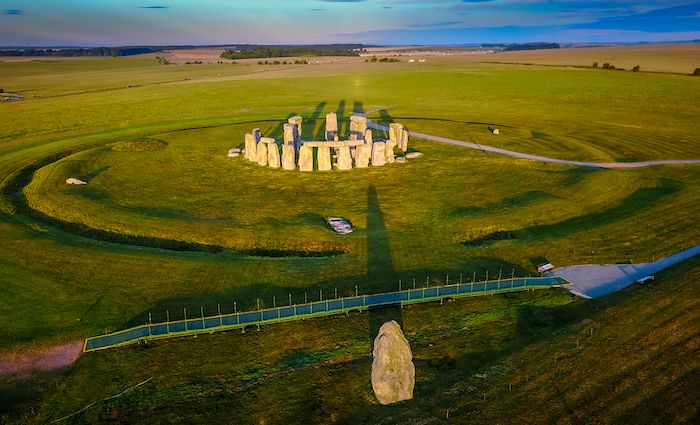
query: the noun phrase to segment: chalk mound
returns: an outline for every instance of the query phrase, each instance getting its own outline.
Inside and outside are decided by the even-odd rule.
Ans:
[[[139,139],[119,142],[111,146],[111,150],[118,152],[144,152],[161,150],[167,147],[167,142],[155,139],[146,138],[142,139]]]
[[[372,385],[375,395],[380,403],[384,405],[412,399],[415,382],[415,368],[412,362],[412,354],[409,343],[403,334],[400,325],[395,321],[390,321],[382,325],[374,342],[372,370]]]
[[[66,179],[65,183],[71,185],[85,185],[88,183],[82,180],[72,177]]]

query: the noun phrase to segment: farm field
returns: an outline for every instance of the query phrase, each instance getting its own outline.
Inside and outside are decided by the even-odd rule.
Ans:
[[[206,314],[265,305],[292,295],[388,291],[401,282],[443,282],[445,278],[499,273],[534,274],[542,261],[565,265],[650,261],[700,243],[700,165],[664,166],[622,170],[604,170],[539,163],[413,138],[409,146],[424,156],[376,169],[305,173],[276,170],[226,156],[254,127],[279,140],[285,120],[294,114],[304,117],[304,138],[321,138],[325,113],[336,112],[344,135],[352,112],[365,113],[376,123],[400,122],[413,131],[562,159],[610,162],[700,158],[700,78],[683,75],[489,63],[459,56],[418,64],[361,62],[263,66],[247,60],[237,64],[161,65],[149,57],[0,63],[0,86],[27,100],[0,103],[0,311],[10,326],[0,327],[0,360],[82,341],[85,337],[174,316]],[[0,376],[0,418],[9,423],[46,423],[98,402],[66,422],[93,423],[114,419],[140,423],[211,422],[240,418],[240,423],[289,423],[293,418],[308,417],[310,423],[366,423],[378,418],[386,423],[503,422],[506,416],[541,422],[629,421],[654,411],[669,424],[697,419],[697,338],[699,261],[691,260],[658,276],[656,282],[591,301],[574,298],[562,290],[507,295],[312,320],[263,328],[158,342],[152,345],[85,354],[67,369]],[[386,318],[399,320],[414,350],[417,374],[416,399],[384,410],[373,400],[369,377],[371,339]],[[692,47],[642,54],[634,47],[615,54],[644,61],[641,70],[655,70],[651,64],[698,59]],[[348,236],[336,235],[324,221],[329,216],[345,217],[356,230]],[[518,53],[518,62],[547,63],[547,53]],[[68,176],[88,181],[86,186],[66,186]],[[99,401],[148,380],[116,400]],[[602,381],[616,390],[596,391]],[[579,65],[557,56],[553,63]],[[634,343],[640,351],[629,359]]]

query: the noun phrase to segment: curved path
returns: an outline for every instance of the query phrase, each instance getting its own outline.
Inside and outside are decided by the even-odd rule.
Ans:
[[[412,136],[433,141],[455,145],[483,151],[505,155],[518,158],[538,161],[542,162],[594,168],[612,169],[627,168],[637,168],[661,165],[700,164],[700,160],[661,160],[637,162],[613,163],[599,163],[593,162],[571,161],[540,156],[522,153],[484,145],[420,133],[414,132],[409,132]],[[374,123],[368,119],[367,123],[368,127],[379,130],[388,131],[389,127]]]
[[[571,293],[586,298],[596,298],[622,289],[639,280],[675,265],[690,258],[700,254],[700,244],[693,247],[653,262],[636,264],[581,265],[560,268],[546,275],[553,277],[561,277],[573,283],[566,287]]]

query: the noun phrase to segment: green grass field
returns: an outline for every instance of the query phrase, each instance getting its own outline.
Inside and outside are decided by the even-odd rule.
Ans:
[[[28,100],[0,103],[0,311],[9,325],[0,327],[0,354],[35,350],[140,323],[165,319],[165,312],[232,310],[234,300],[242,308],[308,293],[394,290],[399,282],[492,273],[532,274],[543,258],[557,265],[649,261],[699,243],[700,167],[692,165],[606,171],[538,163],[415,139],[410,144],[425,155],[406,163],[354,171],[303,174],[265,168],[226,155],[254,126],[280,139],[282,122],[293,113],[305,117],[304,136],[321,134],[324,114],[333,111],[346,120],[353,111],[365,111],[377,123],[403,122],[410,130],[563,159],[615,162],[700,158],[698,131],[700,80],[689,76],[460,62],[436,63],[418,69],[405,63],[283,67],[273,70],[253,65],[157,65],[153,59],[115,59],[0,63],[1,87]],[[662,275],[655,283],[594,301],[575,300],[562,290],[493,297],[280,325],[245,333],[232,332],[84,355],[68,370],[0,378],[0,416],[10,422],[43,424],[152,377],[152,381],[115,400],[96,405],[67,422],[92,423],[115,419],[143,423],[192,422],[289,423],[306,417],[310,423],[464,423],[503,423],[516,416],[531,422],[629,422],[652,414],[661,424],[697,419],[698,396],[689,391],[700,383],[692,353],[697,353],[698,261],[692,261]],[[416,357],[416,398],[398,407],[381,408],[373,399],[369,377],[372,332],[388,317],[401,320]],[[337,236],[323,223],[326,216],[346,216],[357,230],[350,236]],[[84,178],[86,186],[66,186],[66,177]],[[632,342],[639,341],[639,355],[630,360]],[[491,240],[499,231],[511,235],[509,240]],[[488,127],[499,127],[502,135],[492,136]]]

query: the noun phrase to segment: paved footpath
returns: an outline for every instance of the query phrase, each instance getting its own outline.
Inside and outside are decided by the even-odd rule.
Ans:
[[[420,133],[414,132],[410,132],[410,136],[464,147],[478,150],[505,155],[518,158],[538,161],[548,163],[587,167],[592,168],[612,169],[627,168],[637,168],[661,165],[669,165],[700,164],[700,160],[662,160],[635,162],[603,163],[572,161],[522,153],[494,147],[468,142]],[[388,131],[388,127],[373,122],[369,119],[367,122],[368,127],[379,130]]]
[[[658,272],[690,258],[700,254],[700,244],[691,248],[654,262],[634,264],[585,265],[566,267],[556,270],[546,275],[562,277],[573,283],[565,288],[576,295],[586,298],[596,298],[622,289],[647,276],[651,276]]]

